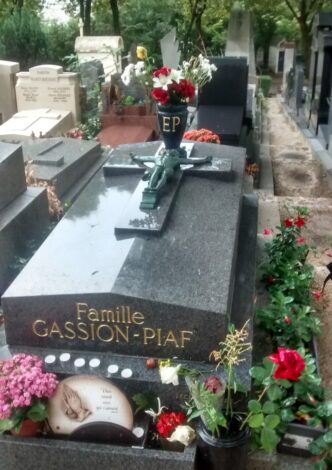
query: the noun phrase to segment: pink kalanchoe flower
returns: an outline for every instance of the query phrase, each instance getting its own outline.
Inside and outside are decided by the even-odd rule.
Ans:
[[[312,295],[315,300],[319,301],[321,297],[321,295],[322,295],[320,291],[312,291]]]
[[[264,229],[263,231],[263,235],[271,235],[272,234],[272,230],[268,229]]]

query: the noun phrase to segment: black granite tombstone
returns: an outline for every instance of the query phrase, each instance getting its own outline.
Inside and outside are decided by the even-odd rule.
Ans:
[[[231,321],[240,327],[251,315],[253,299],[257,212],[257,197],[243,194],[243,179],[246,154],[244,149],[210,144],[195,143],[191,157],[212,156],[212,169],[181,169],[179,187],[173,194],[165,223],[160,226],[157,234],[151,231],[155,215],[161,208],[163,201],[152,211],[141,211],[138,224],[130,224],[130,231],[115,231],[125,214],[131,215],[131,206],[142,172],[130,158],[130,152],[140,155],[154,155],[161,143],[153,143],[121,146],[113,152],[103,172],[99,171],[2,298],[5,320],[7,342],[11,352],[33,352],[43,356],[48,370],[66,375],[76,373],[96,373],[110,378],[129,394],[152,390],[162,398],[162,403],[170,405],[184,396],[185,388],[161,385],[158,369],[147,369],[146,357],[167,358],[205,368],[210,353],[223,338]],[[124,449],[114,446],[104,451],[103,445],[85,444],[84,448],[98,456],[94,467],[99,470],[107,465],[126,465],[127,469],[146,468],[194,469],[195,452],[191,448],[182,453],[159,452],[146,449]],[[68,458],[72,469],[88,470],[92,464],[78,443],[61,441],[54,442],[38,440],[38,452],[47,453],[55,469]],[[10,438],[0,438],[1,453],[7,460],[12,453],[21,455],[23,443],[14,444]],[[250,383],[248,372],[252,359],[248,360],[239,367],[238,380],[248,387]],[[36,456],[32,441],[27,441],[26,455]],[[92,369],[91,363],[99,364]]]
[[[206,128],[211,130],[220,136],[223,144],[230,145],[238,145],[240,140],[241,131],[245,115],[246,107],[248,80],[248,67],[246,58],[222,57],[213,57],[209,60],[217,66],[217,70],[213,75],[212,80],[205,85],[200,92],[198,97],[197,128]]]
[[[27,188],[25,174],[22,147],[14,144],[0,143],[0,295],[6,289],[17,273],[14,266],[18,258],[26,256],[27,245],[34,240],[36,248],[41,241],[43,234],[49,223],[48,206],[46,191],[44,188]]]
[[[332,60],[332,12],[322,12],[316,15],[313,27],[312,49],[310,67],[308,93],[306,110],[306,114],[308,119],[308,124],[313,130],[317,134],[320,125],[327,125],[328,121],[330,105],[331,84]]]

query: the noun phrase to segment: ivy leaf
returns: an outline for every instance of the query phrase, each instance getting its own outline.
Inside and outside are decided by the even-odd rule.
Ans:
[[[248,421],[248,425],[252,428],[257,428],[261,426],[264,422],[264,415],[261,413],[257,414],[255,414],[250,417]]]
[[[267,394],[269,398],[271,401],[275,401],[281,398],[283,394],[281,389],[277,386],[279,385],[274,384],[268,389]]]
[[[278,415],[274,414],[270,414],[272,415],[268,415],[265,420],[265,424],[268,428],[272,429],[276,428],[279,424],[280,423],[280,419]]]
[[[261,404],[256,400],[250,400],[248,403],[248,407],[251,412],[255,413],[259,413],[261,410]]]
[[[262,428],[261,437],[262,446],[264,450],[270,453],[274,451],[279,441],[279,438],[277,434],[274,429],[271,429],[267,427]]]

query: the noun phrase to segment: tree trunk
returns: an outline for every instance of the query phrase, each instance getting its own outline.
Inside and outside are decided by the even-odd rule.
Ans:
[[[311,44],[312,38],[311,33],[311,29],[306,22],[300,22],[301,39],[301,43],[302,47],[304,63],[306,72],[306,76],[309,72],[310,63],[311,49]]]
[[[112,13],[113,21],[113,25],[114,35],[121,35],[120,23],[120,19],[119,14],[118,4],[117,0],[109,0],[110,2],[110,6]]]
[[[91,1],[93,0],[79,0],[80,17],[82,18],[84,25],[83,29],[84,33],[85,37],[86,36],[90,35],[91,29]]]

